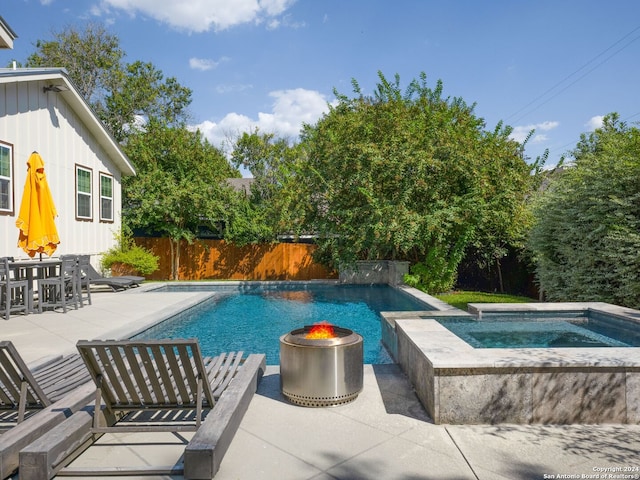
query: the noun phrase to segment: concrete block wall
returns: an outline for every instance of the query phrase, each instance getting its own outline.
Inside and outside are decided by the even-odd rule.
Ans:
[[[404,275],[408,272],[409,262],[384,260],[377,261],[359,261],[354,268],[341,270],[339,274],[339,279],[341,283],[354,284],[387,284],[395,286],[403,284]]]

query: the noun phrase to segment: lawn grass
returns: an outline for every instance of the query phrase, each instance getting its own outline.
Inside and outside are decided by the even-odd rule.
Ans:
[[[506,294],[489,293],[472,291],[452,291],[454,292],[444,294],[432,295],[435,297],[455,307],[467,311],[467,303],[530,303],[538,301],[532,298],[521,296]]]

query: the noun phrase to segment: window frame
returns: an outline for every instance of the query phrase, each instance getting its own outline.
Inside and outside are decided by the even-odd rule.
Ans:
[[[75,175],[75,216],[77,221],[86,221],[90,222],[93,221],[93,182],[93,171],[91,168],[76,164],[74,169]],[[90,190],[89,193],[79,191],[79,178],[78,174],[81,170],[89,173],[89,186]],[[80,195],[85,195],[89,197],[89,210],[90,208],[89,216],[83,216],[79,215],[80,202],[79,201]]]
[[[15,213],[15,172],[14,145],[10,143],[6,142],[0,140],[0,148],[5,148],[9,150],[9,177],[1,177],[5,179],[8,178],[9,182],[9,208],[3,209],[0,205],[0,215],[6,215],[13,216]]]
[[[115,184],[113,175],[103,172],[99,172],[99,178],[98,182],[99,186],[99,216],[100,222],[107,223],[114,223],[115,219],[114,210],[114,184]],[[111,183],[111,196],[109,197],[103,196],[102,187],[102,178],[108,179]],[[109,199],[111,205],[110,208],[110,212],[111,218],[106,218],[103,214],[103,200]]]

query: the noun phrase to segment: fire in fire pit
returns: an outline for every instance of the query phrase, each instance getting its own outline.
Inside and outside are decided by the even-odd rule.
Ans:
[[[333,326],[325,322],[295,330],[280,337],[280,372],[282,394],[291,402],[298,405],[310,407],[318,407],[338,405],[354,401],[363,387],[363,340],[361,336],[348,329]]]
[[[335,331],[333,326],[327,322],[320,322],[311,327],[307,334],[306,332],[305,338],[310,339],[328,339],[336,337]]]

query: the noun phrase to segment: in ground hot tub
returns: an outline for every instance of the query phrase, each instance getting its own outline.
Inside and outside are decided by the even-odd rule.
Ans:
[[[282,393],[292,403],[308,407],[320,407],[340,405],[355,400],[363,388],[363,338],[351,330],[326,324],[318,324],[294,330],[280,337],[280,376]]]

